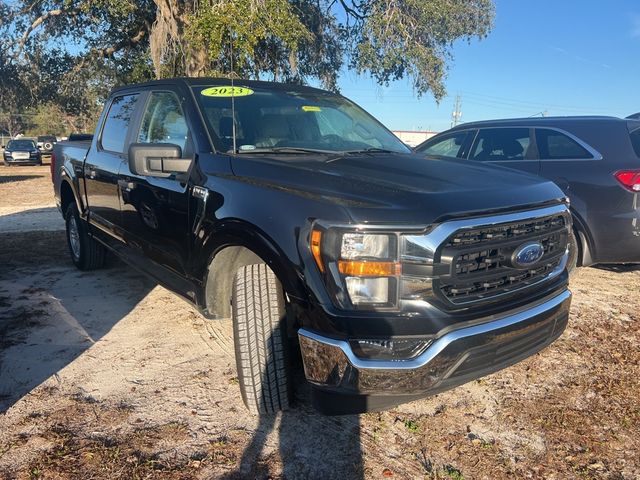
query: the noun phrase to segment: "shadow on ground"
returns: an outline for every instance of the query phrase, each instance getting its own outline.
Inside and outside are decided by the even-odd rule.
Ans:
[[[44,176],[42,175],[0,175],[0,184],[4,183],[24,181],[26,180],[30,180],[40,178],[44,178]]]
[[[146,278],[115,261],[106,269],[93,272],[79,272],[69,260],[64,232],[31,232],[0,235],[0,264],[4,267],[0,272],[0,413],[4,411],[45,380],[55,375],[106,334],[142,300],[155,285]]]
[[[59,372],[88,350],[136,307],[156,285],[152,282],[116,260],[104,270],[85,272],[77,271],[69,260],[64,232],[31,232],[0,235],[0,264],[7,267],[0,270],[0,415],[48,379],[57,379]],[[309,390],[301,371],[295,371],[296,401],[291,409],[276,415],[262,416],[243,450],[236,469],[226,478],[268,478],[281,471],[284,478],[338,478],[361,479],[364,475],[360,419],[356,415],[329,417],[318,414],[310,405]],[[237,415],[248,415],[244,410]]]
[[[619,273],[624,273],[629,272],[640,271],[640,264],[601,264],[593,267],[602,270]]]
[[[65,226],[64,220],[56,207],[48,207],[32,208],[10,213],[2,213],[2,209],[0,206],[0,235],[5,234],[20,234],[28,232],[33,232],[56,231],[64,230]],[[10,242],[12,240],[6,239],[4,241]],[[36,258],[41,257],[36,254]]]

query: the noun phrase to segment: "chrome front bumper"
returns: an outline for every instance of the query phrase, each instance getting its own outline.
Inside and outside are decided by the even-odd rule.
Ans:
[[[353,353],[348,341],[328,338],[305,329],[299,329],[299,337],[306,378],[315,388],[323,391],[323,395],[331,394],[403,396],[425,396],[437,393],[509,366],[537,352],[554,341],[564,330],[567,324],[571,299],[571,292],[567,290],[524,310],[459,328],[446,330],[432,340],[427,349],[419,356],[410,360],[380,361],[359,358]]]

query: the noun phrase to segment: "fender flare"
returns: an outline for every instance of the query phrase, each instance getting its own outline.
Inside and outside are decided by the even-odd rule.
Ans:
[[[85,208],[82,202],[81,197],[78,191],[78,183],[76,179],[70,175],[68,171],[66,166],[62,166],[60,170],[60,199],[61,203],[62,213],[64,215],[66,214],[62,201],[62,194],[65,183],[70,188],[74,198],[80,216],[83,220],[87,220],[87,213]]]
[[[220,222],[216,229],[211,230],[201,245],[201,252],[193,257],[203,259],[198,265],[194,265],[194,274],[202,283],[202,305],[205,309],[205,315],[214,318],[226,318],[227,308],[224,303],[212,308],[212,299],[206,297],[214,292],[218,295],[223,295],[216,300],[225,302],[227,295],[230,299],[230,290],[235,272],[239,267],[253,263],[257,259],[267,264],[274,272],[287,295],[303,301],[307,298],[307,293],[295,263],[291,260],[272,238],[255,225],[236,219],[231,219]],[[220,256],[225,251],[229,252],[233,248],[246,250],[242,253],[236,249],[237,254],[231,259]],[[291,243],[295,247],[295,238]],[[216,258],[222,262],[216,264]]]

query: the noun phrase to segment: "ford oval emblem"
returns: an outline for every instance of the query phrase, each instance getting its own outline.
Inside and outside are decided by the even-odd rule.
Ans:
[[[538,262],[544,254],[544,248],[540,242],[533,242],[531,243],[523,244],[517,248],[513,254],[512,259],[514,266],[522,268],[530,266]]]

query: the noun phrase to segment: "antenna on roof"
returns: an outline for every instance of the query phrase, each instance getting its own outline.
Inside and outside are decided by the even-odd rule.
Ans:
[[[232,120],[232,130],[233,152],[234,156],[237,152],[236,137],[236,127],[235,104],[235,96],[234,79],[235,75],[233,59],[233,33],[231,33],[230,38],[230,50],[231,59],[230,57],[231,73],[231,90]]]

